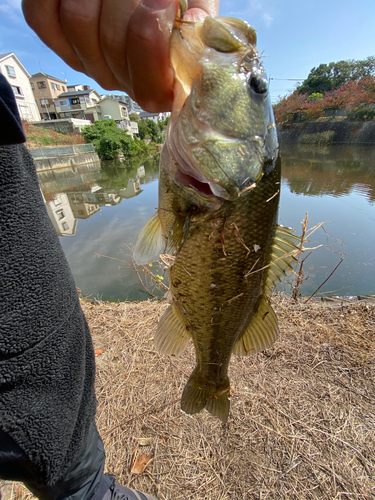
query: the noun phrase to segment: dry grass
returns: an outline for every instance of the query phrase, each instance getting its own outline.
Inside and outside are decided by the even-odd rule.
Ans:
[[[33,125],[25,121],[22,121],[23,127],[27,140],[26,144],[29,149],[38,148],[42,148],[48,146],[59,146],[81,144],[85,143],[82,134],[77,133],[71,134],[58,132],[54,130]]]
[[[235,391],[232,397],[230,418],[225,426],[205,412],[191,418],[180,411],[179,401],[183,388],[194,365],[193,346],[178,360],[160,356],[155,350],[152,340],[156,325],[166,305],[152,302],[115,304],[82,302],[93,335],[95,348],[105,350],[97,359],[97,394],[99,402],[97,420],[107,451],[107,468],[121,483],[153,494],[162,500],[197,499],[286,499],[375,499],[375,306],[363,302],[332,308],[311,300],[308,304],[295,303],[288,297],[277,295],[272,299],[279,318],[281,335],[273,348],[253,358],[233,358],[230,367],[230,378]],[[130,474],[129,468],[135,451],[137,455],[153,453],[154,458],[141,475]],[[140,437],[153,438],[150,446],[137,446]],[[18,498],[32,498],[29,494]]]

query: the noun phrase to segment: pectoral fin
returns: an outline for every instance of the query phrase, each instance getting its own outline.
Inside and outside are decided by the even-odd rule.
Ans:
[[[178,356],[182,354],[185,349],[190,337],[182,321],[181,314],[174,302],[164,313],[160,319],[154,339],[155,346],[161,354]]]
[[[296,256],[300,250],[296,245],[300,242],[299,238],[293,234],[293,230],[277,225],[275,233],[274,241],[271,252],[270,268],[267,271],[266,286],[265,284],[266,291],[270,291],[279,280],[289,271],[290,271],[297,262]]]
[[[189,230],[190,224],[190,217],[185,214],[180,214],[176,216],[167,241],[166,253],[173,256],[177,257],[183,245],[187,238]]]
[[[273,310],[266,297],[267,296],[262,296],[257,310],[250,323],[243,334],[234,346],[233,353],[242,356],[258,353],[270,347],[274,342],[278,336],[279,332],[277,318]]]
[[[146,224],[143,228],[140,233],[133,253],[133,257],[137,265],[146,264],[158,260],[160,254],[162,254],[164,250],[165,242],[162,231],[162,226],[158,211]]]

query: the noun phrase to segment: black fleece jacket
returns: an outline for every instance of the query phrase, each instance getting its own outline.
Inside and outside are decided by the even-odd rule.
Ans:
[[[90,426],[94,420],[96,401],[94,391],[95,363],[92,342],[88,327],[80,306],[75,284],[55,231],[46,212],[33,161],[23,143],[25,139],[12,90],[4,77],[0,73],[0,430],[16,442],[30,462],[35,480],[41,484],[53,484],[62,477],[67,469],[84,451]],[[0,442],[0,478],[2,475]]]

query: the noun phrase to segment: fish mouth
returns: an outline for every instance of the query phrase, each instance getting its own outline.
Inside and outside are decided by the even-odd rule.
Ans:
[[[231,195],[224,187],[219,184],[219,180],[207,178],[200,168],[191,161],[189,157],[190,155],[181,148],[176,148],[176,138],[171,135],[168,138],[167,143],[176,168],[175,182],[183,187],[191,189],[199,195],[211,200],[221,199],[221,201],[231,199]],[[191,149],[189,148],[189,153],[191,153]]]
[[[199,194],[205,197],[214,198],[218,197],[212,192],[209,182],[202,182],[194,177],[181,171],[182,170],[178,169],[175,177],[175,181],[179,184],[185,187],[190,188],[197,192]]]
[[[219,184],[219,180],[207,178],[205,174],[194,161],[191,161],[191,152],[193,148],[189,147],[184,148],[185,143],[180,136],[180,132],[177,127],[175,134],[170,133],[170,128],[167,133],[167,145],[177,170],[174,181],[183,187],[192,189],[199,195],[211,200],[214,199],[228,200],[232,197],[228,191],[223,186]],[[176,147],[178,143],[181,147]]]

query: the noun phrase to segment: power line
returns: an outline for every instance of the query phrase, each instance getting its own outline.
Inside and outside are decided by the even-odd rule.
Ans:
[[[303,81],[304,79],[305,78],[297,79],[292,79],[286,78],[288,79],[276,78],[271,78],[270,76],[269,80],[288,81]]]

